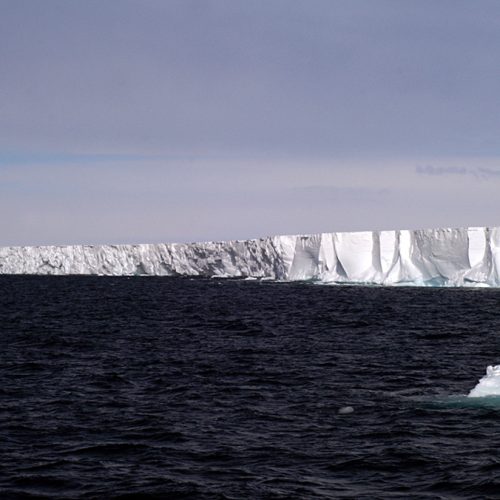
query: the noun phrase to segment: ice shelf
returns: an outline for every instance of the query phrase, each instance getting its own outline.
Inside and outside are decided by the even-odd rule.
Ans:
[[[500,227],[472,227],[451,229],[393,230],[362,232],[343,232],[300,235],[275,236],[258,239],[220,242],[124,245],[74,246],[0,247],[0,274],[87,275],[133,275],[231,277],[250,277],[289,281],[310,280],[326,283],[347,283],[391,285],[454,286],[500,286]]]

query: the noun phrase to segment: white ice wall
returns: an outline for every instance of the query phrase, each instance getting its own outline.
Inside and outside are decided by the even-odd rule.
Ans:
[[[404,284],[438,286],[500,286],[500,228],[472,228],[329,233],[289,236],[277,236],[254,240],[184,244],[20,247],[0,247],[0,274],[60,274],[135,275],[175,275],[270,278],[280,280],[313,280],[329,283],[366,283],[390,285]]]

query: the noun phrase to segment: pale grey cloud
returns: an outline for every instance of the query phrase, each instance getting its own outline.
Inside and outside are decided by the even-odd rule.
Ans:
[[[480,181],[489,180],[493,178],[500,178],[500,169],[496,169],[487,167],[468,167],[446,166],[438,166],[428,165],[422,166],[420,165],[415,168],[417,174],[421,175],[440,176],[470,176]]]
[[[417,174],[426,175],[434,175],[432,176],[441,175],[466,175],[470,173],[470,169],[463,167],[459,167],[449,166],[447,167],[428,165],[423,166],[419,165],[416,169]]]

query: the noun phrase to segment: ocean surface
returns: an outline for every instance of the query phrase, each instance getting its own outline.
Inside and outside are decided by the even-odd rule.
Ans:
[[[465,398],[489,365],[500,363],[500,290],[362,287],[175,278],[44,277],[0,276],[0,498],[82,499],[89,498],[313,499],[318,498],[500,498],[500,404],[496,398]]]

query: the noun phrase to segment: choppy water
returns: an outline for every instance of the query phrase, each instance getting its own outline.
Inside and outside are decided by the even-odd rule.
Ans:
[[[500,290],[347,287],[159,278],[47,277],[4,277],[0,277],[0,498],[153,498],[500,498],[500,404],[496,398],[471,400],[464,397],[484,373],[486,365],[500,362]],[[352,405],[354,412],[340,415],[338,410]]]

